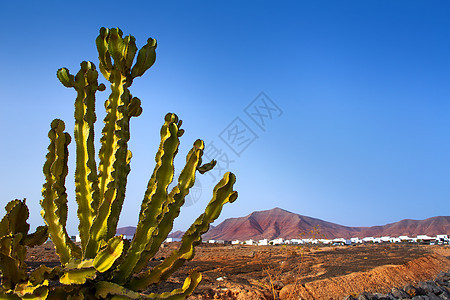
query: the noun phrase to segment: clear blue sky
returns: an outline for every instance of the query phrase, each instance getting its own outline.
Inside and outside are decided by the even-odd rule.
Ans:
[[[450,5],[448,1],[285,1],[281,3],[258,1],[201,1],[153,3],[149,1],[71,1],[2,1],[0,8],[2,70],[0,74],[1,97],[0,202],[2,208],[10,199],[26,197],[31,210],[30,221],[33,227],[42,224],[39,202],[43,180],[42,167],[48,144],[47,134],[51,120],[57,117],[65,120],[69,132],[73,132],[73,104],[75,92],[62,86],[55,76],[57,68],[66,67],[75,74],[82,60],[98,61],[94,42],[100,27],[120,27],[124,33],[134,35],[141,47],[149,36],[158,39],[157,62],[143,77],[135,80],[131,92],[143,101],[143,116],[132,120],[130,148],[133,152],[132,168],[120,226],[135,225],[146,184],[154,166],[154,157],[159,141],[158,134],[165,112],[175,112],[183,119],[185,131],[177,162],[178,170],[182,168],[185,155],[196,138],[203,138],[207,145],[211,143],[232,161],[227,168],[237,175],[238,201],[225,207],[219,221],[275,207],[349,226],[367,226],[384,224],[407,218],[420,219],[450,214]],[[186,229],[208,202],[212,188],[212,175],[199,176],[201,196],[184,209],[174,229]],[[70,173],[67,184],[69,196],[69,233],[75,234],[77,225],[73,180],[75,150],[72,142]],[[266,103],[271,109],[272,119],[264,118],[264,127],[259,127],[246,113],[258,106],[261,114],[267,113],[258,97],[262,91],[270,98]],[[103,102],[108,94],[104,91],[97,96],[98,119],[103,120]],[[238,128],[238,136],[227,135]],[[102,125],[100,120],[96,127],[99,133]]]

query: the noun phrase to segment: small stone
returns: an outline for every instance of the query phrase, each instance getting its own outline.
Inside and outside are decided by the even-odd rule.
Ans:
[[[427,299],[434,300],[441,300],[441,298],[433,293],[428,293],[426,296],[429,298]]]
[[[369,294],[365,292],[362,293],[361,293],[357,296],[357,300],[369,300],[371,299]]]
[[[385,296],[387,296],[389,300],[395,300],[400,299],[396,297],[391,293],[389,293]],[[409,299],[409,296],[406,294],[407,297],[405,298],[400,298],[403,299]]]
[[[444,293],[443,293],[439,295],[439,299],[450,300],[450,295],[448,295]]]
[[[380,293],[374,293],[371,298],[371,299],[384,300],[390,300],[390,299],[387,295]]]
[[[436,277],[436,279],[434,280],[438,281],[449,282],[450,280],[450,274],[445,272],[440,272]]]
[[[442,292],[441,295],[440,293],[441,299],[443,295],[449,298],[450,300],[450,286],[449,288],[450,284],[449,286],[441,286],[438,288],[440,288]]]
[[[223,281],[224,279],[224,277],[220,277],[216,278],[216,281]]]
[[[436,295],[441,293],[441,291],[435,283],[431,281],[427,282],[419,282],[418,287],[419,288],[424,291],[425,294],[434,294]]]
[[[411,297],[419,296],[419,290],[410,284],[406,285],[403,289],[407,294]]]
[[[274,289],[276,290],[280,290],[286,285],[283,282],[279,281],[274,281],[272,284]]]
[[[391,291],[392,295],[397,299],[410,299],[410,296],[406,292],[401,289],[397,288],[393,288]]]

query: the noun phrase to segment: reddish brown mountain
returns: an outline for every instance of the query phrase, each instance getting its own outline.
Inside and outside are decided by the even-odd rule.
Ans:
[[[122,227],[117,229],[116,234],[119,235],[132,236],[134,235],[136,231],[136,227],[132,226],[128,226],[126,227]]]
[[[318,228],[320,235],[316,234],[316,238],[324,237],[328,238],[345,237],[343,238],[374,236],[397,236],[404,235],[415,236],[421,234],[426,234],[432,236],[439,234],[450,234],[450,216],[435,217],[424,220],[404,220],[394,223],[382,226],[366,227],[348,227],[297,214],[279,208],[275,208],[270,210],[254,212],[245,217],[228,219],[208,231],[203,237],[204,240],[212,239],[221,240],[230,240],[237,239],[241,240],[250,239],[259,240],[257,239],[291,238],[312,237],[310,232]]]
[[[429,236],[435,236],[439,234],[450,234],[450,216],[438,216],[422,220],[414,220],[408,219],[402,220],[398,222],[389,224],[382,226],[375,226],[366,228],[361,232],[366,236],[399,236],[401,235],[414,236],[422,234],[425,234]]]
[[[185,234],[184,233],[183,231],[176,231],[174,232],[169,234],[168,237],[169,238],[183,238],[181,237]]]
[[[215,239],[217,240],[252,239],[256,240],[265,238],[269,239],[280,238],[290,239],[291,238],[308,238],[313,237],[310,231],[315,231],[315,238],[332,238],[341,237],[345,238],[356,237],[365,237],[396,236],[407,235],[413,237],[423,234],[431,236],[435,236],[439,234],[450,234],[450,216],[442,216],[434,217],[423,220],[413,220],[407,219],[397,222],[381,226],[365,227],[349,227],[297,214],[279,208],[275,208],[270,210],[254,212],[245,217],[227,219],[215,227],[211,226],[210,230],[203,236],[203,240]],[[135,227],[122,227],[116,231],[120,234],[124,234],[131,237],[135,231]],[[182,237],[185,232],[179,231],[170,234],[169,237],[178,238]]]

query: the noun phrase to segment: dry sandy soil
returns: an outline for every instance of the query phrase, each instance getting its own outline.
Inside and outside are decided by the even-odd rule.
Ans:
[[[364,291],[386,293],[394,287],[401,287],[408,283],[433,279],[436,274],[450,269],[450,246],[403,245],[399,244],[330,247],[262,246],[222,245],[204,244],[196,248],[196,257],[173,275],[169,281],[151,290],[160,292],[180,287],[190,269],[196,268],[203,274],[203,280],[190,299],[300,299],[341,299],[347,295],[360,293]],[[58,258],[54,252],[52,244],[47,244],[29,250],[27,259],[29,267],[35,267],[43,262],[50,267],[58,264]],[[155,258],[159,259],[167,256],[169,252],[177,247],[179,243],[171,243],[162,248]],[[150,261],[149,267],[157,265],[159,261]]]

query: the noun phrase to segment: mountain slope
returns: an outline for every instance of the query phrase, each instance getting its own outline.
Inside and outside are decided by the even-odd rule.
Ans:
[[[332,238],[341,237],[346,238],[355,237],[378,236],[395,236],[406,235],[415,236],[421,234],[426,234],[432,236],[439,234],[450,234],[450,216],[435,217],[424,220],[404,220],[394,223],[381,226],[365,227],[349,227],[297,214],[279,208],[275,208],[270,210],[254,212],[245,217],[227,219],[206,233],[203,238],[205,240],[209,239],[226,240],[241,239],[239,240],[252,239],[297,238],[307,238],[311,237],[322,238]]]
[[[269,239],[282,238],[286,239],[297,238],[336,238],[365,237],[396,236],[407,235],[413,237],[422,234],[433,236],[440,234],[450,234],[450,216],[442,216],[434,217],[423,220],[415,220],[407,219],[397,222],[381,226],[365,227],[348,227],[314,218],[297,214],[279,208],[275,208],[270,210],[254,212],[244,217],[227,219],[215,227],[211,226],[210,230],[202,237],[205,240],[213,239],[218,240],[233,240],[237,239],[241,240],[252,239],[257,240],[266,238]],[[124,227],[118,229],[117,232],[129,236],[134,234],[135,227]],[[179,231],[169,234],[169,237],[182,237],[183,232]]]

